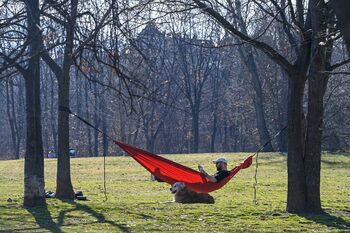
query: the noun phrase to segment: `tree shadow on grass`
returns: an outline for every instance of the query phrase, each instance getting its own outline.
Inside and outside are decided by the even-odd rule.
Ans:
[[[300,216],[301,216],[316,223],[324,225],[328,227],[333,227],[339,229],[349,229],[350,231],[350,222],[343,219],[343,218],[332,215],[326,212],[322,212],[324,213],[314,214],[300,214]]]
[[[82,211],[88,214],[96,219],[98,223],[105,223],[115,227],[120,231],[125,232],[131,232],[131,230],[124,224],[119,224],[113,221],[109,220],[107,220],[103,214],[97,212],[87,205],[76,202],[72,200],[60,200],[67,203],[68,203],[74,207],[75,208],[67,210],[63,210],[59,213],[58,220],[58,224],[56,225],[60,226],[63,224],[64,220],[66,214],[73,211]],[[95,221],[91,224],[96,223]]]
[[[58,225],[54,222],[50,213],[47,207],[47,205],[42,205],[44,206],[32,207],[26,207],[27,211],[33,215],[36,221],[40,228],[45,229],[46,229],[52,232],[63,233],[63,232]]]

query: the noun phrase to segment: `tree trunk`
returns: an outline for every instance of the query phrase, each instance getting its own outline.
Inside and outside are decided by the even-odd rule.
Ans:
[[[306,212],[321,212],[320,185],[321,155],[322,134],[323,120],[323,99],[327,86],[329,75],[321,72],[327,70],[327,66],[330,66],[331,54],[333,45],[332,43],[326,47],[322,45],[324,41],[324,35],[327,34],[327,28],[325,20],[333,17],[333,14],[328,14],[327,7],[324,1],[320,0],[312,0],[310,3],[310,13],[313,19],[312,24],[313,39],[312,48],[313,53],[311,57],[310,71],[308,79],[309,83],[308,96],[308,104],[307,125],[305,151],[305,164],[306,178]]]
[[[100,124],[99,111],[101,111],[99,103],[99,98],[97,92],[98,92],[97,88],[97,84],[95,83],[93,84],[94,90],[94,94],[95,108],[96,108],[94,112],[94,124],[98,129],[100,126]],[[93,135],[94,133],[94,155],[92,156],[98,156],[99,154],[99,132],[95,130],[94,129]],[[95,76],[94,78],[96,78]]]
[[[193,153],[197,153],[199,148],[199,113],[195,110],[193,110],[192,113],[192,135],[191,152]]]
[[[109,139],[107,137],[108,132],[107,131],[108,129],[107,124],[107,120],[105,112],[106,112],[106,106],[104,97],[102,96],[101,104],[102,114],[102,131],[105,133],[102,136],[103,154],[105,156],[109,155],[108,154],[108,141]]]
[[[251,80],[253,85],[254,91],[255,94],[253,99],[256,116],[257,127],[259,135],[261,145],[263,145],[268,141],[270,140],[270,136],[267,128],[265,119],[264,108],[263,94],[259,75],[258,70],[253,54],[251,47],[245,49],[248,50],[248,54],[249,55],[245,56],[242,50],[242,48],[239,48],[240,53],[247,67],[249,72],[251,75]],[[266,152],[274,150],[272,144],[270,143],[262,150]]]
[[[264,101],[260,78],[257,65],[255,58],[253,54],[253,50],[251,46],[243,46],[245,47],[240,46],[238,49],[239,53],[247,68],[251,76],[251,80],[254,90],[255,95],[253,99],[256,116],[256,121],[261,145],[263,145],[270,140],[270,136],[267,128],[266,123],[264,111]],[[236,14],[234,18],[237,22],[236,22],[244,34],[248,35],[246,23],[243,19],[241,7],[241,1],[235,1],[235,8]],[[262,151],[274,151],[273,147],[270,142]]]
[[[211,153],[215,152],[215,142],[216,138],[217,126],[217,114],[215,111],[214,114],[213,124],[211,138],[210,152],[213,152]]]
[[[278,129],[280,129],[284,128],[287,124],[288,120],[287,119],[287,107],[286,103],[288,102],[288,78],[283,70],[282,72],[281,70],[283,77],[281,78],[283,78],[281,86],[282,91],[281,92],[281,99],[278,104],[277,102],[278,114]],[[278,145],[278,150],[282,152],[287,152],[288,133],[288,129],[285,129],[279,134],[277,139]]]
[[[93,133],[94,135],[94,148],[93,152],[94,150],[93,156],[98,156],[99,152],[99,132],[95,130]],[[95,110],[94,117],[94,124],[98,129],[99,127],[100,121],[98,115],[96,111]]]
[[[9,82],[6,82],[6,110],[8,117],[10,125],[12,142],[13,146],[13,150],[15,155],[15,159],[19,159],[19,145],[18,140],[19,142],[18,133],[18,129],[17,122],[18,116],[16,116],[15,108],[14,95],[13,83],[11,81],[7,81]]]
[[[305,77],[292,76],[289,80],[288,105],[288,157],[287,161],[288,167],[288,184],[287,207],[288,212],[302,212],[305,210],[306,200],[305,176],[304,163],[304,127],[303,98],[305,83]]]
[[[21,143],[24,137],[24,134],[23,129],[24,131],[25,113],[25,83],[21,80],[20,79],[19,86],[18,105],[18,117],[19,115],[18,124],[18,132],[17,130],[18,136],[17,134],[18,142],[17,140],[18,146],[18,150],[19,150],[18,154],[20,155]]]
[[[321,75],[313,74],[309,76],[308,83],[309,81],[308,100],[307,129],[305,148],[305,157],[306,201],[306,210],[309,212],[319,212],[323,209],[321,207],[320,192],[320,180],[321,158],[321,142],[322,132],[323,110],[323,98],[325,87],[324,83],[327,83],[326,78]]]
[[[57,169],[56,192],[56,197],[66,199],[74,199],[74,194],[73,187],[71,182],[70,167],[69,142],[69,130],[70,132],[69,123],[69,113],[65,111],[59,111],[58,114],[58,160]],[[63,106],[69,108],[69,85],[70,87],[69,70],[70,66],[64,63],[63,68],[63,76],[59,79],[58,84],[59,93],[58,94],[58,102],[59,106]],[[67,62],[67,59],[64,60]]]
[[[89,156],[92,157],[93,155],[92,141],[91,128],[90,126],[86,126],[88,139],[88,148]],[[89,108],[88,87],[88,82],[85,82],[85,105],[86,119],[89,120]]]
[[[56,193],[56,197],[66,199],[74,199],[74,193],[72,184],[71,179],[70,169],[69,140],[70,131],[69,124],[69,113],[65,111],[59,111],[58,116],[58,159],[57,168]],[[78,0],[72,0],[70,8],[71,8],[70,22],[67,26],[67,30],[66,41],[64,52],[64,57],[62,69],[62,74],[58,81],[58,105],[64,107],[69,108],[70,104],[70,68],[72,64],[73,60],[72,56],[74,36],[74,29],[76,22]]]
[[[53,78],[50,73],[51,83],[51,89],[50,93],[51,93],[50,99],[51,97],[50,104],[50,110],[51,108],[50,115],[51,127],[53,144],[54,148],[54,150],[57,156],[58,150],[58,146],[57,137],[58,131],[57,133],[56,122],[55,114],[58,114],[54,111],[53,111],[55,104],[54,106],[55,91],[54,86],[54,82]]]
[[[25,75],[24,76],[25,80],[26,98],[26,112],[27,130],[26,147],[24,171],[24,206],[34,206],[46,204],[44,188],[45,188],[44,177],[44,164],[42,138],[41,117],[40,86],[40,68],[39,59],[40,43],[39,43],[41,34],[39,26],[40,25],[39,2],[38,0],[28,0],[26,3],[28,23],[29,58],[29,65]]]

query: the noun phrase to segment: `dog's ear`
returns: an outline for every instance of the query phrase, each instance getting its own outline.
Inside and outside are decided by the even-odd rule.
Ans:
[[[181,182],[179,182],[179,188],[181,189],[185,188],[185,183]]]

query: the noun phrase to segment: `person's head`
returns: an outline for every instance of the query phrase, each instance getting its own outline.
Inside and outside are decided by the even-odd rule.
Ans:
[[[217,171],[226,170],[227,170],[227,165],[228,161],[224,158],[222,157],[220,158],[219,158],[215,160],[213,160],[213,163],[217,164],[216,165]]]

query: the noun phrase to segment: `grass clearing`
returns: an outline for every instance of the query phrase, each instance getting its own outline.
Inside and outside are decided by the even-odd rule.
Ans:
[[[105,201],[103,190],[103,158],[75,158],[71,160],[72,179],[75,190],[82,190],[87,197],[89,201],[63,201],[55,199],[47,199],[47,207],[22,208],[23,182],[23,160],[13,161],[0,161],[0,232],[163,232],[301,232],[350,232],[350,154],[324,154],[322,160],[321,196],[323,206],[327,213],[320,215],[296,215],[285,212],[287,187],[286,156],[276,153],[261,153],[259,159],[258,186],[257,197],[258,205],[252,204],[254,166],[241,171],[225,186],[212,194],[217,204],[212,205],[198,204],[159,204],[173,199],[169,191],[169,185],[150,181],[150,174],[130,157],[107,157],[107,184],[108,200]],[[166,155],[166,157],[186,165],[196,168],[198,164],[203,164],[208,171],[214,173],[214,166],[209,162],[219,154],[193,154],[189,155]],[[56,159],[45,159],[45,168],[46,190],[55,191]],[[230,165],[237,164],[249,154],[242,153],[228,153],[224,156],[229,159]]]

